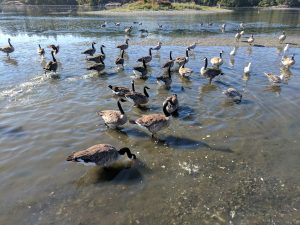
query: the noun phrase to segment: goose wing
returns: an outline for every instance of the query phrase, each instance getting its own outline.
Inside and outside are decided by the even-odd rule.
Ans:
[[[97,113],[100,117],[101,116],[106,123],[118,123],[120,121],[121,117],[122,114],[118,111],[114,110],[103,110],[105,111],[101,111]]]

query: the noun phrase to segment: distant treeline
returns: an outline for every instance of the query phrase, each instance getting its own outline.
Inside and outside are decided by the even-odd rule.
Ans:
[[[300,7],[300,0],[197,0],[193,1],[183,0],[176,0],[177,3],[184,2],[194,2],[201,5],[215,6],[220,4],[221,6],[230,7],[247,7],[260,6],[262,7],[283,5],[291,7]],[[83,4],[94,5],[105,4],[109,2],[122,2],[120,3],[133,2],[129,0],[18,0],[21,2],[26,4],[37,5],[85,5]],[[141,0],[147,2],[156,2],[156,0]],[[0,0],[0,2],[8,2],[10,1],[4,0]],[[172,3],[175,0],[171,0]]]

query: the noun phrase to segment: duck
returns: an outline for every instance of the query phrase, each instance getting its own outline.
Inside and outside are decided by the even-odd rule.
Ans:
[[[49,47],[47,48],[51,48],[54,52],[56,56],[57,55],[59,51],[60,47],[59,45],[55,46],[56,45],[52,44],[47,46]]]
[[[131,26],[124,29],[125,34],[126,33],[131,33],[133,27]]]
[[[191,51],[195,49],[197,45],[197,43],[195,42],[192,44],[191,44],[187,47],[188,51]]]
[[[291,57],[285,56],[282,57],[281,61],[284,66],[288,68],[295,64],[294,53]]]
[[[242,99],[242,94],[234,88],[228,88],[227,90],[223,91],[223,95],[224,94],[228,97],[232,99],[235,103],[240,103]]]
[[[10,45],[2,47],[1,46],[0,51],[1,51],[7,54],[7,56],[8,58],[10,53],[11,54],[15,50],[12,44],[11,45],[11,40],[12,39],[8,38],[8,44]]]
[[[92,61],[97,63],[101,63],[100,58],[103,60],[105,60],[106,56],[104,50],[102,49],[106,46],[102,45],[100,47],[101,54],[98,54],[94,56],[87,58],[85,59],[88,61]]]
[[[161,48],[162,44],[163,43],[159,41],[157,45],[153,48],[152,49],[152,50],[159,51]]]
[[[176,57],[175,62],[180,66],[184,65],[183,64],[188,62],[189,60],[189,53],[187,52],[189,52],[187,48],[186,50],[186,56],[184,56]]]
[[[207,67],[208,63],[208,59],[206,57],[203,59],[205,63],[204,67],[202,67],[200,71],[201,75],[205,76],[205,77],[209,78],[209,83],[210,85],[212,81],[216,76],[220,75],[223,75],[222,71],[220,69],[216,68],[209,68]]]
[[[230,56],[235,56],[236,54],[237,48],[236,45],[230,53]]]
[[[283,50],[285,55],[286,52],[287,54],[287,52],[289,48],[289,44],[286,44],[286,45]]]
[[[244,74],[249,74],[250,72],[251,62],[249,62],[247,66],[244,67]]]
[[[114,86],[110,85],[108,86],[112,91],[115,95],[122,97],[125,97],[125,95],[131,92],[135,92],[135,87],[134,80],[132,80],[131,83],[131,91],[130,88],[125,87],[121,86]]]
[[[210,61],[212,65],[218,67],[222,65],[224,61],[223,60],[222,55],[224,52],[222,51],[224,50],[220,51],[220,53],[219,57],[215,57],[211,58],[211,60]]]
[[[162,67],[163,68],[168,68],[173,67],[174,63],[175,60],[172,58],[172,51],[170,51],[169,56],[169,60],[164,63]]]
[[[282,73],[280,76],[272,74],[273,73],[264,73],[265,75],[268,79],[271,84],[275,86],[280,86],[280,85],[282,82],[284,78],[284,76]]]
[[[44,56],[45,55],[45,51],[43,47],[42,49],[40,44],[38,44],[38,47],[37,52],[39,56]]]
[[[45,73],[45,75],[47,71],[51,72],[52,70],[55,74],[56,73],[58,66],[56,58],[54,56],[54,52],[52,49],[51,53],[52,57],[52,61],[49,61],[44,68]]]
[[[98,72],[99,73],[103,70],[105,69],[105,65],[101,57],[100,59],[100,63],[97,63],[87,68],[87,70],[94,70]]]
[[[145,61],[145,63],[147,63],[151,62],[152,58],[152,48],[149,48],[149,55],[147,56],[142,57],[137,60],[137,62],[141,62]]]
[[[118,128],[123,125],[127,122],[127,117],[121,105],[121,102],[125,102],[127,101],[123,99],[119,99],[117,103],[119,111],[115,110],[105,110],[97,112],[97,115],[102,117],[102,118],[104,121],[106,126],[110,128],[114,129]]]
[[[133,73],[135,74],[135,78],[146,78],[147,72],[147,67],[146,63],[144,59],[142,59],[143,66],[137,66],[133,68]]]
[[[179,70],[179,74],[183,77],[187,77],[186,78],[190,76],[190,74],[194,71],[192,69],[188,68],[185,67],[186,62],[181,66],[180,66]]]
[[[283,30],[282,35],[279,36],[279,43],[281,43],[282,44],[286,38],[285,30],[284,32]]]
[[[144,87],[144,94],[139,92],[134,91],[128,92],[130,93],[125,94],[125,98],[129,101],[134,103],[134,107],[135,106],[139,107],[147,104],[149,100],[149,95],[147,91],[147,89],[151,89],[149,87],[145,86]]]
[[[255,40],[253,35],[252,33],[250,37],[249,37],[247,41],[249,44],[250,45],[252,45],[253,44]]]
[[[171,115],[167,110],[168,105],[168,101],[164,103],[163,108],[163,113],[165,114],[158,113],[154,114],[144,115],[141,117],[137,119],[128,121],[132,124],[140,125],[139,126],[146,129],[152,134],[152,138],[154,138],[157,133],[158,132],[169,127],[169,126],[171,122]]]
[[[126,50],[127,49],[129,45],[128,44],[129,39],[128,38],[126,39],[124,44],[121,44],[115,47],[119,48],[122,52],[122,50]]]
[[[119,67],[123,68],[124,66],[124,55],[125,51],[123,50],[122,49],[121,56],[119,57],[115,60],[115,64]]]
[[[170,87],[171,83],[172,83],[171,72],[171,67],[169,67],[168,70],[168,76],[162,75],[164,76],[160,76],[155,79],[157,79],[157,83],[162,86]]]
[[[166,103],[167,105],[166,110],[171,114],[177,112],[178,108],[179,108],[179,104],[177,94],[172,94],[171,96],[167,97],[165,101],[163,103],[163,107]]]
[[[88,49],[81,53],[84,54],[87,56],[88,55],[93,56],[95,54],[96,50],[97,49],[93,46],[97,43],[93,42],[92,43],[92,48]]]
[[[122,160],[124,155],[127,154],[127,158],[135,160],[136,159],[136,155],[132,153],[128,147],[125,147],[118,150],[113,146],[109,144],[98,144],[88,148],[85,150],[78,151],[71,154],[66,158],[66,161],[77,162],[83,163],[85,165],[93,165],[103,167],[107,167],[118,161]]]

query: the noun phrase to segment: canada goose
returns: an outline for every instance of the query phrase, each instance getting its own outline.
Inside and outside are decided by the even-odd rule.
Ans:
[[[244,72],[245,74],[249,74],[250,72],[251,62],[249,62],[247,66],[244,67]]]
[[[172,59],[172,51],[170,51],[169,56],[169,60],[163,64],[162,68],[168,68],[173,67],[174,63],[174,59]]]
[[[87,56],[88,55],[93,56],[95,54],[96,50],[97,49],[93,46],[97,43],[93,42],[92,43],[92,48],[88,49],[81,53],[84,54]]]
[[[144,57],[139,58],[137,61],[138,62],[143,62],[144,59],[145,63],[149,63],[152,59],[152,48],[149,48],[149,55]]]
[[[295,64],[294,54],[291,56],[293,57],[283,56],[281,60],[282,64],[286,67],[289,67]]]
[[[197,44],[195,41],[194,43],[188,46],[187,49],[190,51],[195,49],[197,45]]]
[[[52,57],[52,61],[48,62],[44,68],[45,73],[45,75],[47,71],[51,71],[49,72],[53,71],[55,74],[58,66],[58,65],[56,60],[54,56],[54,52],[52,49],[51,53]]]
[[[153,48],[152,49],[152,50],[156,50],[156,51],[160,50],[161,46],[162,46],[162,42],[159,41],[157,45]]]
[[[43,47],[42,49],[39,43],[38,46],[37,52],[39,56],[44,56],[45,55],[45,51]]]
[[[92,61],[97,63],[101,63],[100,57],[102,60],[102,61],[105,60],[106,56],[103,49],[105,46],[103,45],[102,44],[100,48],[101,54],[98,54],[94,56],[87,58],[85,59],[88,61]]]
[[[236,45],[230,53],[230,56],[235,56],[237,48]]]
[[[137,66],[133,68],[133,73],[134,73],[136,78],[145,78],[147,74],[147,67],[144,59],[142,59],[143,66]]]
[[[275,86],[280,86],[281,82],[282,83],[284,76],[282,73],[280,76],[276,75],[274,75],[271,73],[264,73],[267,77],[270,83]]]
[[[126,42],[123,44],[118,45],[117,48],[119,48],[121,50],[126,50],[128,47],[128,43],[129,39],[128,38],[124,41]]]
[[[7,57],[9,57],[9,54],[13,52],[14,52],[15,49],[14,48],[12,44],[11,45],[11,41],[9,37],[8,40],[8,44],[10,45],[0,48],[0,52],[1,51],[7,54]]]
[[[287,52],[289,48],[289,44],[286,44],[286,45],[283,50],[285,54]]]
[[[121,97],[125,97],[125,95],[131,92],[135,92],[134,79],[133,81],[132,79],[131,84],[132,89],[130,90],[129,88],[120,86],[115,86],[109,85],[108,87],[112,90],[114,94],[119,96]]]
[[[87,70],[96,70],[99,74],[103,69],[104,71],[105,65],[103,61],[101,57],[100,59],[100,63],[97,63],[87,68]]]
[[[250,34],[252,35],[248,38],[247,42],[251,45],[253,44],[255,39],[254,38],[253,34]]]
[[[283,30],[282,35],[279,36],[279,43],[283,43],[286,38],[285,30],[284,32]]]
[[[149,132],[151,132],[153,138],[157,132],[169,127],[171,120],[171,114],[167,111],[167,107],[168,105],[166,102],[163,106],[163,110],[164,114],[154,114],[144,115],[141,117],[135,120],[130,120],[129,122],[132,124],[136,124],[142,127],[142,128],[146,128]]]
[[[105,28],[107,24],[107,22],[105,20],[103,24],[101,24],[101,28]]]
[[[235,103],[240,103],[242,99],[242,94],[234,88],[228,88],[227,90],[223,91],[223,95],[224,94],[228,97],[232,99]]]
[[[224,32],[225,32],[226,26],[225,22],[224,24],[221,25],[221,31]]]
[[[127,117],[122,108],[120,101],[124,102],[127,100],[121,99],[117,102],[117,103],[119,111],[115,110],[104,110],[96,113],[100,116],[101,116],[104,121],[106,126],[110,128],[115,129],[123,125],[127,122]]]
[[[124,29],[125,33],[131,33],[133,27],[131,26],[129,27],[128,27]]]
[[[124,55],[125,51],[123,50],[122,49],[121,56],[122,57],[118,57],[115,61],[115,63],[118,67],[119,66],[123,68],[124,64]]]
[[[144,29],[142,29],[138,30],[142,33],[147,33],[148,35],[148,30]]]
[[[171,83],[172,83],[171,72],[171,67],[169,67],[168,70],[168,76],[160,76],[155,79],[157,79],[157,83],[162,86],[170,87]]]
[[[211,62],[212,65],[218,67],[222,65],[223,64],[223,60],[222,55],[224,52],[222,51],[224,50],[220,51],[220,53],[219,57],[215,57],[211,58],[210,62]]]
[[[185,64],[186,64],[185,62],[182,66],[181,65],[179,69],[179,73],[182,77],[186,77],[186,78],[190,76],[190,75],[193,71],[193,70],[189,68],[185,68]]]
[[[118,22],[114,22],[115,26],[120,26],[120,23]]]
[[[239,41],[242,35],[241,32],[237,32],[239,33],[236,33],[235,38],[236,41]]]
[[[147,91],[147,89],[151,89],[149,87],[145,86],[144,89],[144,94],[143,94],[139,92],[132,91],[126,94],[125,95],[126,99],[127,99],[135,104],[133,105],[135,106],[139,106],[137,107],[144,105],[148,103],[149,99],[149,95]]]
[[[216,68],[207,68],[208,63],[208,59],[205,57],[204,59],[205,63],[204,67],[202,67],[200,71],[201,75],[205,76],[205,77],[209,78],[209,82],[211,85],[211,83],[213,79],[214,78],[219,75],[223,75],[222,71],[220,69]]]
[[[105,167],[112,165],[113,163],[122,159],[126,152],[128,158],[131,159],[136,159],[136,155],[131,153],[130,149],[126,147],[119,150],[117,150],[114,146],[107,144],[98,144],[93,146],[92,146],[85,150],[74,152],[66,158],[66,161],[79,162],[89,165],[90,164]]]
[[[244,23],[242,21],[239,25],[239,28],[243,30],[245,29]]]
[[[55,55],[57,55],[59,51],[60,48],[59,45],[55,46],[56,45],[52,44],[47,47],[50,48],[54,51]]]
[[[175,62],[180,66],[181,66],[189,61],[189,56],[188,49],[186,49],[186,56],[176,57]]]
[[[177,111],[179,106],[178,98],[176,94],[174,94],[170,96],[166,98],[166,99],[163,103],[163,107],[166,103],[167,105],[166,110],[171,114]]]

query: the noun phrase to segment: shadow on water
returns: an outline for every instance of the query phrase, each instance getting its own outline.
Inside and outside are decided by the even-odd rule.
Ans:
[[[4,61],[5,63],[10,64],[14,66],[18,66],[18,61],[16,59],[10,58],[5,58]]]
[[[1,136],[6,136],[12,138],[17,138],[21,137],[25,135],[25,132],[22,126],[16,127],[10,127],[6,125],[1,125],[0,128],[0,132]]]

